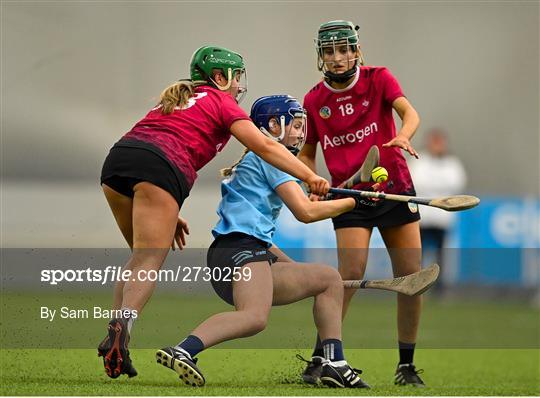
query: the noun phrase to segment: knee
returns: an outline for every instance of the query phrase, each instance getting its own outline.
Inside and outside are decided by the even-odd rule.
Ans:
[[[257,334],[261,332],[266,328],[268,320],[267,314],[251,313],[246,313],[247,321],[247,332],[249,336]]]
[[[343,280],[355,280],[362,279],[364,276],[367,261],[367,257],[363,256],[353,256],[351,255],[340,258],[338,270]]]
[[[333,268],[334,267],[327,266],[325,272],[324,279],[328,282],[329,286],[343,286],[342,279],[342,277],[337,269]]]
[[[317,272],[314,272],[311,278],[312,283],[314,288],[316,288],[317,294],[324,294],[339,295],[339,290],[343,290],[343,281],[341,276],[337,269],[332,267],[328,265],[318,265],[318,270],[314,265],[312,268],[313,270],[317,269]]]
[[[365,269],[365,263],[364,265],[356,266],[350,265],[340,266],[339,271],[340,276],[344,280],[358,280],[363,278]]]
[[[136,272],[141,269],[152,270],[156,270],[156,271],[160,269],[168,253],[169,248],[135,248],[132,253],[131,257],[127,265],[127,269],[133,270],[131,272]]]

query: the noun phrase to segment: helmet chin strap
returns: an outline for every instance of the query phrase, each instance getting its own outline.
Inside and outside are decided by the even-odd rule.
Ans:
[[[287,149],[295,156],[297,156],[300,151],[300,149],[296,147],[290,146],[286,146]]]
[[[356,67],[351,69],[341,74],[337,74],[330,72],[325,72],[324,74],[326,78],[333,82],[340,83],[344,83],[346,82],[353,77],[356,71]]]
[[[358,62],[356,62],[354,67],[343,73],[338,74],[328,71],[324,72],[324,76],[331,81],[338,83],[345,83],[355,75]]]

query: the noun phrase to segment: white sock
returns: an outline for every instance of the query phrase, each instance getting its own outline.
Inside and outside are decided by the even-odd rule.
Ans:
[[[127,319],[127,325],[128,331],[131,335],[131,330],[135,320],[136,319],[131,316],[128,317],[123,319]],[[134,310],[130,309],[126,307],[121,308],[121,310],[125,315],[126,313],[133,314],[134,312]]]
[[[339,367],[343,366],[348,365],[347,361],[345,360],[341,360],[339,361],[329,361],[330,365],[334,367]]]

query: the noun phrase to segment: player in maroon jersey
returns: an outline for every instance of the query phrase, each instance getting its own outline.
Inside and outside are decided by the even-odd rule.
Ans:
[[[104,193],[123,236],[132,250],[132,254],[125,268],[131,270],[133,275],[148,275],[148,271],[160,269],[171,247],[175,249],[175,240],[181,250],[185,242],[184,234],[189,233],[186,221],[177,215],[197,176],[197,172],[217,154],[233,135],[243,144],[267,162],[307,183],[315,192],[326,193],[329,187],[328,182],[315,174],[282,145],[261,133],[237,103],[248,89],[242,82],[245,75],[244,60],[239,54],[221,47],[203,46],[193,54],[190,67],[191,81],[179,81],[162,91],[159,104],[153,109],[113,146],[103,165],[101,180]],[[120,316],[109,321],[108,335],[99,345],[98,354],[103,357],[106,374],[113,379],[124,373],[131,377],[137,374],[130,360],[128,346],[130,331],[134,320],[140,313],[153,291],[155,282],[134,278],[126,282],[119,282],[115,285],[113,309],[122,312]]]
[[[308,92],[304,99],[304,106],[307,112],[307,142],[298,157],[315,172],[316,147],[320,142],[326,163],[332,177],[332,186],[339,186],[360,168],[370,147],[376,144],[380,151],[380,164],[390,172],[388,180],[376,188],[385,192],[414,195],[415,191],[402,150],[418,156],[410,142],[419,124],[418,114],[404,95],[396,78],[385,67],[369,67],[364,65],[356,26],[349,21],[331,21],[320,26],[317,42],[318,68],[324,73],[324,79]],[[421,269],[421,249],[418,206],[388,201],[376,201],[364,200],[364,209],[354,210],[333,219],[338,248],[339,270],[343,279],[363,279],[367,261],[370,237],[374,226],[379,229],[389,253],[395,276],[403,276]],[[395,375],[395,384],[424,385],[413,363],[413,357],[421,309],[421,298],[398,294],[398,340],[400,359]],[[314,380],[320,370],[318,357],[322,357],[318,338],[312,361],[304,373],[304,381]],[[344,294],[343,317],[355,291],[349,290]],[[397,132],[393,118],[393,109],[403,121]],[[370,185],[360,184],[355,189],[371,189]]]

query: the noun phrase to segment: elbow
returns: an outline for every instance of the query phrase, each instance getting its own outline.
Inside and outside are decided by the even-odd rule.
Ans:
[[[413,109],[413,118],[415,126],[415,131],[420,125],[420,121],[421,123],[420,117],[417,111]]]
[[[420,118],[418,112],[411,106],[406,109],[402,115],[400,115],[401,119],[402,119],[404,124],[407,124],[415,130],[419,127],[420,123]]]
[[[307,209],[302,209],[294,213],[295,218],[299,221],[305,224],[311,223],[311,222],[315,221],[315,219],[312,213]]]

